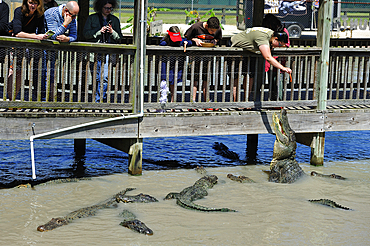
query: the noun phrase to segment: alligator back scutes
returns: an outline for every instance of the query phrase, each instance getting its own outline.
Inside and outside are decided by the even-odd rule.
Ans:
[[[227,177],[232,180],[237,182],[244,183],[256,183],[253,180],[245,176],[236,176],[232,174],[228,174]]]
[[[321,177],[332,178],[337,179],[344,180],[347,179],[339,175],[333,173],[333,174],[326,175],[324,174],[318,173],[314,171],[312,171],[311,174],[311,176],[316,176]]]
[[[165,200],[173,199],[177,199],[177,204],[185,208],[190,209],[207,212],[217,211],[222,212],[235,212],[237,211],[227,208],[211,208],[203,206],[193,203],[194,200],[200,199],[208,195],[207,189],[213,187],[217,183],[218,177],[214,175],[206,175],[195,182],[193,186],[188,187],[184,189],[179,193],[169,193],[165,198]]]
[[[137,217],[131,212],[127,210],[123,210],[123,212],[119,215],[125,219],[119,224],[122,226],[130,229],[139,233],[141,233],[147,235],[153,235],[153,231],[148,227],[141,221],[135,218]]]
[[[331,200],[327,199],[318,199],[316,200],[307,200],[313,203],[321,204],[324,205],[334,208],[338,208],[346,210],[353,210],[347,207],[345,207]]]

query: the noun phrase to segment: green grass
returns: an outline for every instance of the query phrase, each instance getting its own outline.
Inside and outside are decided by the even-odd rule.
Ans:
[[[163,20],[164,25],[165,24],[185,24],[186,19],[186,15],[183,9],[177,9],[179,10],[173,9],[175,10],[165,11],[167,12],[162,11],[158,11],[155,20]],[[226,25],[236,25],[236,16],[235,18],[236,11],[234,10],[229,10],[231,11],[226,11],[225,20],[226,18]],[[120,19],[121,23],[125,23],[132,15],[133,17],[133,9],[122,9],[121,16],[120,14]],[[222,12],[221,10],[217,11],[217,10],[213,12],[215,12],[217,18],[218,17],[221,22]],[[201,10],[203,11],[199,11],[199,16],[203,16],[208,10]],[[113,14],[119,18],[119,10],[115,10]],[[203,19],[200,20],[205,22],[208,18],[208,16]],[[92,9],[90,13],[90,14],[93,13]]]

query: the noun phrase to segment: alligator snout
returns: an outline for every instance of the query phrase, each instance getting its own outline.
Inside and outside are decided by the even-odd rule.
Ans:
[[[45,229],[44,225],[41,225],[37,227],[37,231],[43,232],[47,230]]]

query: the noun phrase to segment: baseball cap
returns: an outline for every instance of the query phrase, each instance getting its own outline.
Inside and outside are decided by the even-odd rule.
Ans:
[[[179,31],[178,33],[171,32],[167,30],[168,34],[169,34],[170,38],[173,42],[177,42],[182,41],[181,35]]]

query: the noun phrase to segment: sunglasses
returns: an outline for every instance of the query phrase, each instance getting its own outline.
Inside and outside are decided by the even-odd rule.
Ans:
[[[28,2],[29,5],[38,5],[38,3],[32,2]]]
[[[113,11],[115,9],[112,7],[103,7],[104,9],[108,11],[108,10]]]
[[[65,10],[70,14],[71,14],[71,17],[74,18],[78,16],[76,13],[76,15],[72,15],[70,11],[66,8]]]

